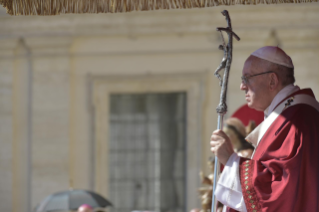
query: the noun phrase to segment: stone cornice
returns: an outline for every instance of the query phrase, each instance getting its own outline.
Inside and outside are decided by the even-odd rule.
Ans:
[[[57,36],[69,36],[102,35],[127,35],[131,36],[175,33],[208,33],[215,32],[215,27],[226,25],[224,18],[220,13],[223,9],[229,9],[235,31],[240,30],[244,31],[251,28],[258,29],[279,29],[300,28],[301,30],[306,28],[319,29],[319,3],[308,3],[306,4],[293,4],[245,6],[219,7],[200,9],[140,12],[114,14],[95,14],[48,16],[17,16],[19,17],[3,16],[0,19],[0,38],[18,37]]]
[[[19,55],[16,51],[18,47],[20,42],[23,41],[24,45],[29,49],[31,54],[36,56],[43,55],[63,55],[67,54],[69,50],[72,43],[72,38],[67,36],[62,37],[31,37],[23,38],[25,37],[10,38],[0,39],[0,59],[7,58],[7,59],[22,56],[24,55]]]

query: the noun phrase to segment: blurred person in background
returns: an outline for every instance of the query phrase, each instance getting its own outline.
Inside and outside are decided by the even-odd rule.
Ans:
[[[253,146],[245,140],[246,135],[250,133],[253,130],[255,126],[254,122],[250,122],[247,127],[237,118],[230,118],[225,121],[225,125],[223,131],[227,134],[230,139],[233,148],[235,153],[242,157],[246,158],[250,158],[254,150]],[[211,174],[205,176],[203,172],[200,172],[201,183],[209,186],[199,188],[199,191],[201,199],[202,208],[201,210],[197,209],[192,209],[191,212],[196,212],[196,210],[202,212],[207,212],[211,210],[212,198],[212,188],[214,179],[214,175],[215,157],[210,157],[208,162],[208,166],[210,167]],[[217,207],[217,212],[222,212],[223,208],[223,203],[222,205],[219,201]]]
[[[92,207],[91,206],[87,204],[85,204],[81,205],[78,209],[77,212],[94,212]]]
[[[223,130],[230,139],[233,148],[235,153],[239,156],[246,158],[250,158],[254,150],[254,149],[253,145],[246,141],[245,138],[253,129],[254,124],[250,121],[249,126],[245,127],[245,126],[239,119],[235,118],[230,118],[225,121],[225,125],[223,129]]]

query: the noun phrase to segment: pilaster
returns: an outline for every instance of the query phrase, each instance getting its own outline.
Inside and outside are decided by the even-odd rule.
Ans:
[[[31,114],[32,106],[32,65],[30,55],[30,51],[23,39],[18,41],[16,49],[14,53],[15,57],[14,61],[13,80],[13,97],[12,101],[13,113],[13,130],[12,153],[13,162],[12,167],[13,179],[12,196],[12,212],[31,212],[31,164],[32,126],[32,112]]]

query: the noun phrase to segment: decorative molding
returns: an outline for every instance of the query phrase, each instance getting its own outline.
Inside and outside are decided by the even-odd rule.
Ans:
[[[112,93],[133,93],[164,92],[187,92],[187,98],[187,152],[187,185],[188,189],[187,198],[187,210],[189,211],[194,205],[198,205],[197,195],[196,191],[199,186],[198,178],[198,174],[202,168],[202,141],[204,137],[202,128],[204,120],[202,118],[205,113],[203,106],[204,97],[202,93],[205,85],[203,85],[208,73],[205,71],[199,71],[194,74],[172,74],[165,75],[133,77],[129,76],[122,77],[110,76],[92,76],[93,88],[93,102],[95,110],[95,154],[95,190],[107,197],[108,188],[106,183],[108,178],[107,162],[108,142],[108,115],[109,95]]]
[[[162,10],[185,9],[203,8],[226,5],[227,6],[239,4],[240,5],[272,4],[293,3],[301,3],[318,2],[318,0],[282,0],[278,1],[268,0],[231,0],[227,1],[219,0],[208,0],[204,1],[190,0],[181,0],[177,1],[173,0],[159,1],[150,1],[128,0],[125,1],[95,0],[88,1],[84,0],[62,0],[55,2],[44,2],[40,0],[27,0],[23,1],[15,0],[0,0],[0,4],[7,9],[7,13],[11,15],[53,15],[73,13],[75,14],[92,13],[121,13],[135,11],[151,11]]]
[[[219,13],[225,8],[221,7],[211,8],[184,10],[169,10],[138,12],[115,14],[93,14],[67,15],[43,17],[36,16],[24,17],[1,17],[0,20],[0,38],[15,37],[49,36],[47,37],[60,36],[77,36],[100,35],[109,35],[107,36],[122,35],[129,36],[133,38],[140,35],[198,33],[210,33],[215,32],[216,26],[221,26],[225,25],[224,17]],[[238,30],[257,29],[262,30],[266,28],[284,29],[291,28],[305,29],[306,28],[319,29],[318,23],[319,15],[318,13],[319,3],[309,3],[307,4],[295,4],[263,5],[227,8],[230,12],[234,28],[238,33]]]

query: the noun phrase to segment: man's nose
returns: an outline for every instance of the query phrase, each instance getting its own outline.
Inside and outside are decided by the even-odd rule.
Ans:
[[[242,82],[241,81],[240,88],[242,90],[246,90],[247,88],[246,84],[245,84]]]

